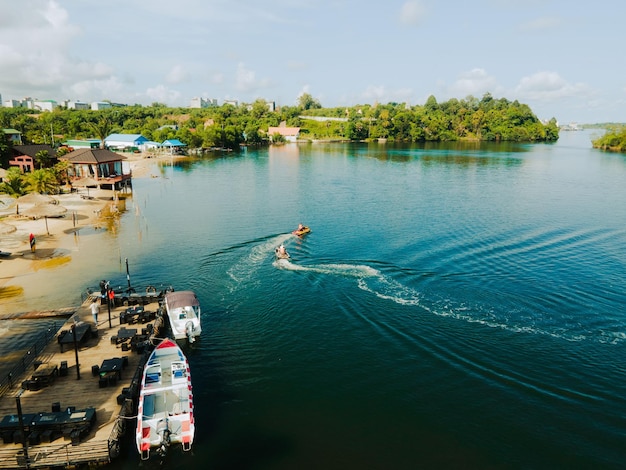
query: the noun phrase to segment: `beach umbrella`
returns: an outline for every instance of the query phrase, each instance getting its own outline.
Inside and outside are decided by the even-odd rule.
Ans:
[[[17,203],[34,204],[41,204],[45,203],[52,204],[58,204],[57,200],[51,196],[35,192],[18,197],[17,199]]]
[[[56,204],[50,204],[44,203],[42,204],[37,204],[23,211],[23,214],[30,217],[37,218],[44,217],[46,222],[46,231],[49,236],[48,222],[47,221],[48,217],[59,217],[63,215],[67,212],[66,208],[60,205]]]
[[[83,177],[76,180],[72,181],[72,185],[76,187],[85,187],[87,190],[87,196],[89,196],[89,187],[91,186],[95,186],[97,187],[100,183],[99,181],[91,177]]]
[[[12,233],[16,231],[17,229],[15,226],[8,224],[4,222],[0,221],[0,234],[3,234],[1,235]]]

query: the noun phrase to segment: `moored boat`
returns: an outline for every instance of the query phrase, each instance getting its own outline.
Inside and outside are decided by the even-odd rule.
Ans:
[[[196,337],[201,334],[201,310],[198,298],[194,292],[188,290],[184,291],[176,291],[165,293],[163,304],[169,321],[173,336],[177,340],[186,339],[190,342],[194,342]]]
[[[155,348],[150,355],[144,368],[140,390],[137,414],[136,444],[142,460],[148,460],[153,449],[160,457],[165,455],[170,445],[179,443],[184,451],[191,451],[195,430],[191,377],[188,361],[179,346],[170,339],[164,339]]]

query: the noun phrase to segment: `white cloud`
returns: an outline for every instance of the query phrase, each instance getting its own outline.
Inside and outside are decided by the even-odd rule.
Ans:
[[[522,99],[539,100],[545,101],[577,96],[582,97],[588,97],[593,94],[592,90],[586,84],[580,83],[570,84],[555,72],[542,71],[522,78],[515,89],[515,93]]]
[[[401,8],[400,15],[399,19],[401,23],[408,25],[416,25],[420,24],[423,20],[425,16],[426,12],[425,8],[419,0],[411,0],[404,3]]]
[[[188,72],[182,65],[178,64],[174,65],[166,76],[166,82],[172,84],[177,84],[186,81],[189,76]]]
[[[369,85],[361,95],[361,99],[371,103],[377,102],[378,103],[386,103],[390,102],[401,103],[411,103],[413,98],[413,91],[409,88],[389,89],[384,86],[377,85],[379,86]]]
[[[462,74],[449,88],[448,91],[451,97],[460,98],[464,98],[469,95],[476,97],[480,97],[487,92],[494,94],[500,93],[500,87],[496,79],[488,74],[483,68],[475,68]]]
[[[552,31],[557,28],[561,25],[561,19],[556,17],[540,17],[526,23],[522,23],[518,28],[522,31]]]
[[[247,68],[243,63],[239,63],[237,68],[235,80],[235,90],[246,93],[255,91],[261,89],[269,87],[269,80],[257,80],[255,72]]]
[[[148,88],[144,94],[153,102],[157,102],[166,104],[170,103],[174,103],[178,101],[181,97],[180,92],[168,88],[163,85],[159,85],[152,88]]]

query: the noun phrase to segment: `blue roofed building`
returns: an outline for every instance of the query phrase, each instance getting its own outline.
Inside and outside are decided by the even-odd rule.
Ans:
[[[138,151],[142,145],[149,141],[148,139],[140,134],[112,134],[105,138],[105,148],[115,151]]]
[[[171,153],[175,153],[182,154],[184,149],[182,148],[186,146],[186,145],[179,140],[177,139],[169,139],[164,141],[161,145],[162,148],[166,148],[170,150]]]

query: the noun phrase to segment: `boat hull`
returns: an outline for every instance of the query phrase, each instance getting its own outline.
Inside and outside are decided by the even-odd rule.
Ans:
[[[160,455],[165,455],[170,445],[180,445],[185,452],[191,450],[195,432],[195,426],[191,377],[188,361],[179,346],[170,339],[164,339],[152,352],[147,361],[143,372],[138,405],[136,436],[136,445],[143,461],[149,459],[153,451]]]
[[[192,342],[201,334],[201,311],[199,302],[196,295],[191,291],[174,291],[166,294],[164,298],[164,306],[169,322],[173,337],[177,340],[182,340],[186,339]]]

